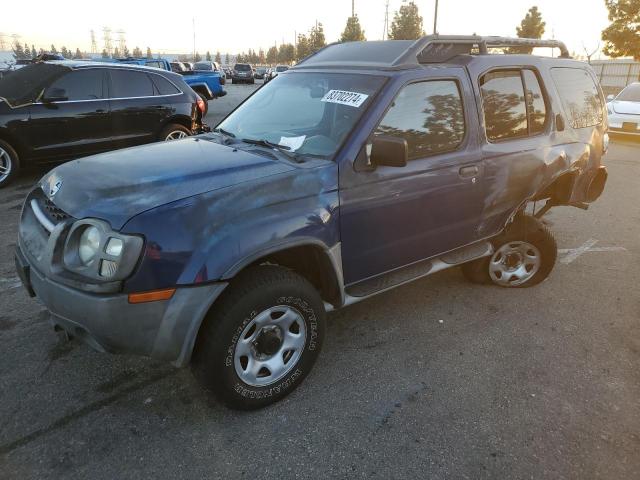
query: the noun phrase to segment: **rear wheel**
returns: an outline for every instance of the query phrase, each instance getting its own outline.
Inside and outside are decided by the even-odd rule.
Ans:
[[[17,152],[6,142],[0,139],[0,188],[7,186],[12,181],[16,178],[20,167],[19,158]]]
[[[191,135],[191,132],[187,128],[182,125],[178,124],[168,124],[163,130],[160,135],[159,141],[170,141],[179,140],[187,137]]]
[[[325,312],[323,303],[318,293],[306,279],[286,269],[275,266],[259,266],[242,273],[227,289],[202,326],[194,353],[193,370],[196,376],[230,407],[245,410],[264,407],[281,399],[293,391],[310,372],[320,352],[325,332]]]
[[[462,266],[463,273],[467,279],[475,283],[492,283],[501,287],[520,288],[534,286],[546,279],[551,272],[555,264],[557,256],[557,246],[554,236],[546,226],[536,218],[529,216],[520,216],[501,235],[492,240],[494,247],[493,256],[480,259]]]

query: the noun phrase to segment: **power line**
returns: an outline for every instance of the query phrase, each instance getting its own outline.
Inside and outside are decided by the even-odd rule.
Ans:
[[[385,40],[388,33],[389,24],[388,23],[389,18],[388,14],[389,8],[389,0],[386,0],[385,5],[384,29],[383,32],[382,40]]]

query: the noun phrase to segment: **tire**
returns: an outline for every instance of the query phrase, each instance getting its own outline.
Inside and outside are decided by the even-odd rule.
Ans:
[[[170,141],[177,140],[191,136],[191,132],[187,128],[179,124],[173,123],[166,126],[162,131],[159,137],[159,141]]]
[[[12,146],[3,140],[0,140],[0,188],[6,187],[8,185],[16,178],[20,169],[20,162],[18,154]]]
[[[554,267],[557,257],[557,245],[554,237],[550,230],[540,221],[532,216],[525,215],[519,217],[500,235],[492,240],[495,252],[492,256],[480,259],[463,265],[462,272],[467,279],[474,283],[485,284],[492,283],[501,287],[514,288],[525,288],[539,284],[549,276]]]
[[[306,279],[287,269],[276,266],[258,266],[249,269],[238,276],[219,299],[201,327],[193,356],[192,369],[196,377],[230,408],[244,410],[258,409],[279,401],[294,390],[310,372],[319,354],[325,334],[325,309],[319,294]],[[297,348],[286,350],[286,342]],[[285,325],[278,325],[278,321],[285,321]]]
[[[251,85],[255,84],[255,79],[252,79],[250,82],[250,84],[253,84]]]
[[[204,102],[205,108],[203,112],[202,113],[202,118],[203,118],[207,115],[208,111],[208,100],[204,94],[200,93],[197,93]]]

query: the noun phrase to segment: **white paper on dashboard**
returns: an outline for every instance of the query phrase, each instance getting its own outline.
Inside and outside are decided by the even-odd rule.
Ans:
[[[306,137],[304,134],[303,136],[293,137],[281,137],[279,144],[285,146],[289,147],[291,151],[295,151],[299,149],[305,141]]]

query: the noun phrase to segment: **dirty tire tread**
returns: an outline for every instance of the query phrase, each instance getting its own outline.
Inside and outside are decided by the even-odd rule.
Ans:
[[[193,373],[201,382],[229,407],[240,410],[250,410],[264,407],[281,399],[296,389],[308,374],[316,360],[323,342],[325,330],[325,312],[323,302],[315,288],[304,278],[290,270],[278,266],[265,265],[250,268],[238,275],[223,293],[201,326],[194,351],[192,366]],[[315,340],[317,347],[314,351],[308,351],[306,344],[305,351],[299,361],[298,366],[307,370],[292,382],[291,386],[265,399],[244,399],[232,389],[225,378],[226,374],[220,366],[229,348],[229,334],[238,329],[239,318],[246,317],[255,307],[256,297],[270,294],[270,289],[278,289],[304,293],[316,315],[318,335]],[[273,385],[277,385],[287,380],[293,372],[289,372],[285,377]],[[235,377],[235,369],[232,365],[226,368]],[[283,293],[275,296],[287,295]]]
[[[513,223],[506,228],[504,232],[491,241],[496,249],[505,243],[518,240],[530,241],[538,247],[542,256],[542,264],[538,272],[528,281],[523,284],[512,286],[507,288],[526,288],[534,286],[545,280],[554,268],[557,258],[557,244],[554,236],[550,229],[541,221],[529,215],[523,215],[516,218]],[[489,256],[463,265],[462,272],[466,279],[473,283],[482,284],[493,284],[489,274]]]

